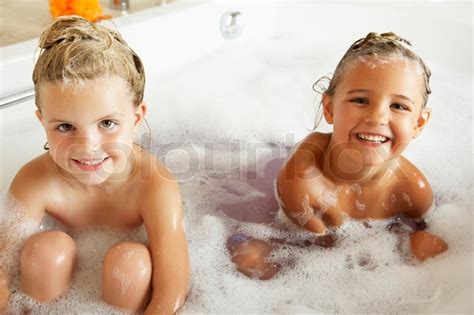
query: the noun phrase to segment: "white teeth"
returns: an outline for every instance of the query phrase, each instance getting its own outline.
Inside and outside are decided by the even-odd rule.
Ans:
[[[106,159],[104,158],[105,159],[95,160],[78,160],[81,164],[90,165],[97,165],[101,163]]]
[[[365,140],[378,143],[382,143],[389,139],[388,138],[384,136],[378,135],[373,135],[369,134],[359,133],[357,135],[359,139]]]

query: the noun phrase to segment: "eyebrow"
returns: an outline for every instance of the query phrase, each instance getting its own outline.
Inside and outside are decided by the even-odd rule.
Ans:
[[[393,94],[392,96],[398,97],[406,100],[410,102],[414,105],[415,104],[413,100],[406,96],[398,94]]]
[[[356,89],[352,90],[351,89],[348,93],[347,91],[347,94],[351,94],[361,92],[369,92],[369,90],[365,89]]]
[[[410,102],[414,105],[415,103],[412,99],[406,96],[399,94],[393,94],[390,96],[394,97],[398,97],[406,100]],[[351,90],[346,94],[351,94],[355,93],[364,92],[366,93],[370,91],[366,89],[353,89],[355,90]]]
[[[123,113],[115,112],[111,114],[98,119],[98,120],[95,121],[98,121],[104,120],[115,116],[124,116],[124,114]],[[56,119],[52,119],[47,122],[49,123],[54,123],[61,122],[71,124],[73,124],[66,120]]]
[[[69,123],[68,121],[59,119],[51,119],[53,120],[49,120],[48,123],[54,123],[58,122]]]

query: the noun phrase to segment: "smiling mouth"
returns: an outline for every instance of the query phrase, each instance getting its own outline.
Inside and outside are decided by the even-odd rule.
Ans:
[[[385,143],[391,139],[387,137],[386,136],[373,134],[363,133],[357,133],[356,135],[358,139],[364,142],[374,144],[381,144]]]
[[[107,158],[99,159],[92,159],[82,160],[72,159],[75,163],[81,170],[88,171],[94,171],[100,169],[104,163],[110,157],[105,157]]]

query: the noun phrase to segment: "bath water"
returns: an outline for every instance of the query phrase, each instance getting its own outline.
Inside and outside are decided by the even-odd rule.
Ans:
[[[331,231],[337,242],[332,249],[314,245],[315,236],[289,224],[275,203],[272,187],[276,172],[292,146],[310,132],[316,110],[312,85],[318,78],[334,68],[341,51],[326,47],[302,46],[301,41],[281,35],[243,45],[229,44],[183,70],[163,78],[151,71],[145,96],[149,103],[151,113],[148,119],[152,133],[151,150],[176,174],[183,196],[192,269],[191,290],[180,314],[271,313],[281,314],[314,312],[363,313],[367,312],[400,313],[432,312],[472,291],[472,194],[471,138],[464,136],[472,122],[470,94],[472,74],[453,71],[425,60],[433,72],[432,89],[429,104],[433,109],[433,119],[419,137],[410,144],[405,155],[422,170],[432,185],[435,195],[434,205],[425,219],[430,232],[441,236],[449,245],[449,250],[441,255],[421,263],[413,259],[409,251],[408,232],[386,229],[392,220],[357,221],[346,219],[344,225]],[[13,286],[11,314],[30,312],[36,314],[92,313],[117,314],[122,312],[100,302],[100,281],[103,256],[109,247],[121,240],[145,241],[146,236],[143,229],[120,233],[104,229],[70,231],[47,218],[42,228],[58,228],[69,232],[77,242],[79,253],[77,270],[70,290],[59,300],[48,305],[37,304],[20,292],[16,281]],[[281,264],[281,269],[272,279],[265,281],[251,279],[236,271],[226,248],[226,240],[237,232],[272,243],[271,260]],[[329,126],[322,126],[321,131],[329,131]]]

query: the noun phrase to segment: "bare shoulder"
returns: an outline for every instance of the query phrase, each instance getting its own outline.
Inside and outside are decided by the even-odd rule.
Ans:
[[[142,216],[151,211],[158,211],[162,212],[175,211],[181,211],[181,197],[178,184],[173,175],[162,162],[146,150],[141,151],[141,162],[140,183],[142,194],[141,198],[142,202],[141,212]]]
[[[323,159],[325,151],[328,145],[330,138],[331,134],[326,134],[317,132],[313,132],[300,141],[291,152],[287,162],[293,159],[293,160],[298,159],[298,171],[309,166],[312,167],[316,166],[319,167]],[[290,162],[285,165],[289,166]]]
[[[39,219],[44,215],[48,201],[48,196],[52,196],[56,186],[58,174],[54,163],[48,153],[45,153],[30,161],[23,166],[16,174],[10,186],[9,191],[12,195],[20,204],[24,206],[27,216],[37,219]]]
[[[322,171],[324,164],[324,154],[330,139],[331,134],[325,134],[314,132],[305,137],[297,146],[287,160],[277,176],[277,190],[276,192],[285,211],[288,210],[299,211],[301,207],[301,201],[305,198],[310,198],[316,194],[314,188],[321,182],[322,176]]]
[[[299,150],[308,150],[315,153],[316,154],[323,154],[328,144],[332,134],[328,133],[312,132],[303,139],[298,145],[295,151],[296,152]]]
[[[420,217],[429,210],[433,202],[433,192],[430,183],[421,171],[412,163],[402,156],[400,159],[400,168],[395,174],[398,180],[395,186],[395,190],[398,195],[401,195],[408,205],[409,206],[405,212],[412,217]]]
[[[141,158],[140,165],[140,180],[142,180],[142,184],[145,189],[152,189],[158,186],[162,187],[171,186],[177,186],[176,180],[174,176],[168,168],[158,159],[152,154],[145,150],[140,151]]]
[[[314,132],[304,138],[296,147],[292,152],[279,173],[277,180],[279,184],[290,180],[294,185],[296,181],[305,182],[319,175],[323,167],[324,159],[324,152],[325,152],[330,139],[331,134],[326,134]]]
[[[313,132],[303,139],[300,143],[296,149],[295,154],[307,153],[309,152],[318,166],[322,166],[321,164],[323,160],[325,152],[329,143],[331,137],[331,133],[325,133]]]

